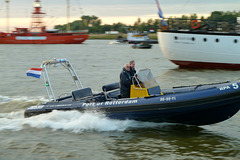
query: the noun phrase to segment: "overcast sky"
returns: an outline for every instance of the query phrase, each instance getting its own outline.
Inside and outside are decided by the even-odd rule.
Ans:
[[[95,15],[102,19],[102,22],[110,24],[114,23],[121,22],[128,24],[132,24],[139,18],[146,20],[151,18],[156,19],[158,18],[156,4],[155,0],[70,0],[71,8],[71,21],[75,20],[84,15]],[[210,12],[218,10],[219,11],[240,11],[240,0],[159,0],[160,5],[165,17],[172,16],[179,16],[183,14],[188,14],[196,13],[199,15],[203,15],[207,16]],[[22,27],[28,27],[30,23],[30,19],[34,0],[10,0],[10,23],[11,27],[15,26]],[[47,13],[45,20],[50,27],[49,28],[56,24],[66,23],[66,0],[41,0],[42,6],[43,11]],[[0,30],[4,30],[6,22],[5,17],[6,17],[5,0],[0,0]]]

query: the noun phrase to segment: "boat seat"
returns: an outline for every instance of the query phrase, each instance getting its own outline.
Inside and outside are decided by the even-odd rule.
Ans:
[[[119,82],[115,82],[117,83],[114,83],[106,85],[103,86],[102,89],[104,93],[107,100],[112,99],[118,99],[120,97]]]
[[[93,94],[91,88],[82,88],[84,89],[80,89],[72,92],[73,101],[77,101],[82,100],[88,98],[93,98]]]
[[[120,87],[120,86],[119,82],[115,82],[117,83],[108,84],[103,86],[102,89],[105,93],[106,92],[113,90],[121,88]]]
[[[146,89],[148,90],[148,94],[151,96],[152,95],[161,95],[161,91],[160,86],[157,86],[153,87]]]

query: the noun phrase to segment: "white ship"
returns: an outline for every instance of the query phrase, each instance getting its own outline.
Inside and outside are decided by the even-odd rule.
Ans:
[[[129,44],[136,44],[144,42],[146,43],[153,44],[155,44],[159,42],[156,40],[150,39],[147,32],[146,31],[142,33],[138,31],[127,31],[127,40]]]
[[[167,58],[174,63],[182,67],[206,68],[215,69],[240,69],[240,20],[239,17],[236,24],[232,24],[225,22],[214,22],[212,23],[199,20],[168,19],[164,21],[167,22],[157,34],[160,48],[165,56]]]
[[[140,43],[146,41],[150,40],[149,39],[148,35],[146,34],[148,33],[142,33],[138,31],[129,31],[127,35],[127,39],[129,43]]]

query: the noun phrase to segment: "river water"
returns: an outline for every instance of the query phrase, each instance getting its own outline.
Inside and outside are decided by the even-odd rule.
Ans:
[[[26,71],[33,67],[38,68],[43,60],[47,60],[55,58],[67,58],[71,62],[75,69],[84,86],[91,87],[94,92],[100,92],[102,85],[119,81],[119,75],[123,65],[133,59],[136,61],[136,68],[150,68],[162,88],[166,89],[175,86],[212,83],[235,80],[240,78],[240,71],[222,70],[180,69],[165,58],[161,52],[159,47],[156,43],[152,49],[145,50],[133,49],[128,44],[110,45],[108,40],[89,40],[81,45],[0,45],[0,138],[1,142],[0,147],[0,159],[12,160],[27,159],[81,159],[98,160],[117,159],[189,159],[222,159],[235,160],[240,159],[240,112],[228,120],[217,124],[199,127],[176,124],[158,123],[148,123],[126,120],[122,121],[109,119],[100,113],[82,113],[75,111],[70,111],[66,112],[58,111],[25,119],[23,116],[24,110],[27,106],[34,105],[48,100],[44,86],[41,79],[26,77]],[[70,92],[73,86],[70,77],[65,78],[67,72],[62,71],[59,67],[52,66],[53,71],[51,71],[53,88],[57,93]]]

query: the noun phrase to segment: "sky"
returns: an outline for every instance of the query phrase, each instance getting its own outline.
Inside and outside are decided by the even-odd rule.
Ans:
[[[145,21],[151,18],[154,19],[158,19],[156,3],[155,0],[70,0],[70,4],[71,8],[70,17],[71,15],[70,21],[78,20],[83,15],[94,15],[100,18],[103,24],[110,24],[120,22],[127,24],[133,24],[139,18]],[[189,15],[195,13],[199,15],[207,17],[213,11],[240,11],[240,0],[172,0],[159,0],[160,6],[164,14],[164,17],[178,17],[184,14]],[[29,27],[31,20],[31,14],[33,10],[33,0],[10,0],[9,7],[10,5],[10,30],[12,30],[16,27]],[[63,24],[67,22],[66,15],[66,0],[41,0],[42,10],[47,13],[44,20],[49,29],[54,27],[52,26],[59,24]],[[5,0],[0,0],[0,31],[6,31],[6,7]]]

